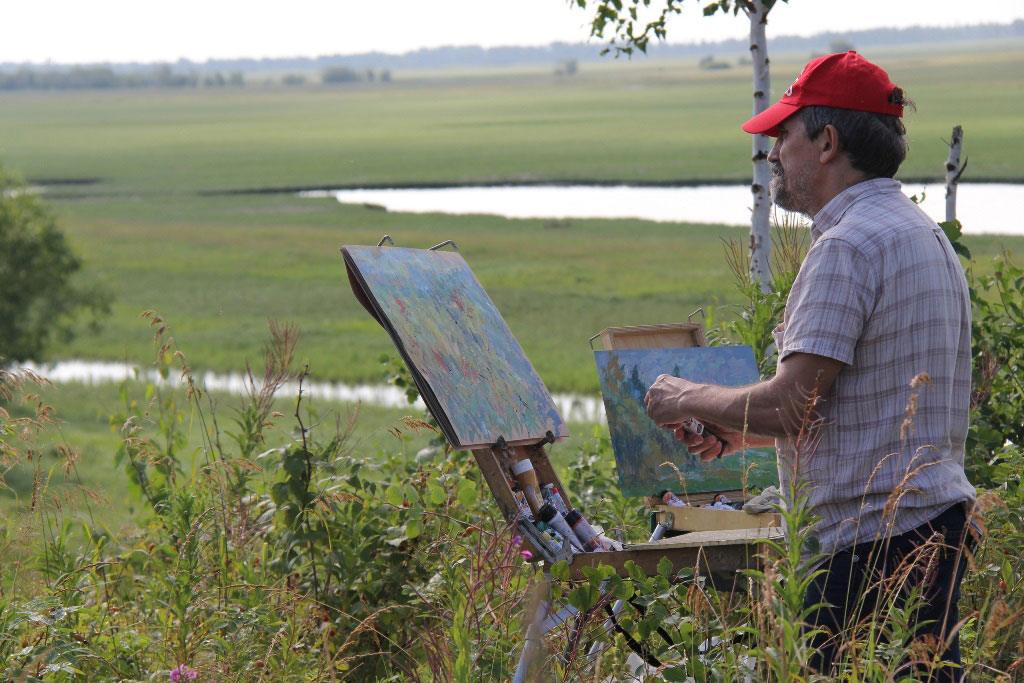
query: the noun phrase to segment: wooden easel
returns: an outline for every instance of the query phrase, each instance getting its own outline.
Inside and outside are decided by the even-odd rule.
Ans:
[[[781,535],[781,531],[769,523],[746,526],[737,522],[710,524],[692,508],[669,508],[657,510],[654,532],[646,543],[627,545],[622,551],[573,553],[567,544],[556,550],[538,529],[521,515],[521,510],[510,483],[512,462],[528,459],[542,484],[555,484],[568,508],[574,508],[567,491],[550,463],[547,448],[556,438],[550,431],[547,436],[508,443],[501,437],[487,447],[470,447],[505,521],[521,534],[525,547],[548,566],[560,561],[567,562],[570,580],[583,579],[583,569],[601,564],[611,566],[620,576],[628,576],[625,565],[634,561],[648,576],[656,573],[659,562],[666,557],[677,568],[690,567],[698,574],[730,583],[738,570],[758,566],[759,541]],[[600,334],[607,348],[656,348],[655,344],[686,346],[706,345],[701,327],[693,323],[609,329]],[[519,683],[525,679],[526,666],[544,634],[577,614],[573,607],[565,607],[549,615],[551,604],[543,603],[530,623],[514,682]],[[354,294],[370,314],[394,335],[352,271],[348,275]],[[410,364],[413,375],[422,394],[429,387]],[[672,538],[662,538],[671,531],[688,533]],[[453,242],[447,241],[430,248],[435,251]],[[377,246],[393,241],[386,234]],[[622,608],[621,600],[612,611]],[[401,352],[403,346],[393,337]],[[727,519],[717,514],[714,519]],[[443,416],[435,414],[440,423]]]
[[[738,487],[727,491],[690,495],[687,501],[695,507],[670,507],[649,499],[656,525],[648,542],[628,545],[620,551],[553,556],[542,539],[530,534],[533,525],[521,520],[515,522],[524,539],[529,539],[544,562],[567,560],[571,579],[583,579],[582,569],[602,564],[613,567],[620,576],[627,576],[625,564],[634,561],[646,575],[653,575],[663,558],[669,559],[675,568],[692,567],[695,573],[709,578],[713,585],[730,586],[740,570],[760,567],[762,540],[782,538],[781,521],[776,514],[749,515],[745,512],[707,509],[696,506],[709,502],[718,493],[726,493],[737,500],[744,492]],[[689,323],[609,328],[590,340],[600,337],[605,350],[706,346],[702,325]],[[519,518],[519,507],[504,470],[508,468],[499,455],[500,448],[473,450],[494,497],[507,521],[511,523]],[[542,603],[529,623],[524,648],[518,663],[514,683],[523,681],[530,662],[543,636],[577,614],[575,608],[565,607],[550,615],[551,604]],[[542,482],[555,484],[570,508],[572,504],[549,460],[546,445],[542,442],[511,454],[514,458],[529,457]],[[602,648],[596,640],[587,655],[593,660]],[[617,601],[612,608],[612,620],[624,607],[623,601]],[[612,627],[610,618],[603,627],[608,632]]]

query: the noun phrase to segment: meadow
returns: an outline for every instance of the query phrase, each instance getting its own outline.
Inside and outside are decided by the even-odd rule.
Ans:
[[[92,276],[114,293],[113,312],[99,331],[52,350],[50,358],[73,357],[147,363],[153,358],[151,330],[138,314],[155,309],[170,323],[180,346],[195,368],[235,372],[258,361],[270,318],[300,327],[299,359],[317,380],[383,382],[381,354],[395,354],[387,335],[352,298],[337,248],[344,244],[374,244],[387,233],[400,245],[425,247],[453,238],[550,389],[596,394],[599,382],[587,339],[607,326],[682,321],[699,308],[712,309],[719,323],[733,315],[739,298],[724,258],[723,240],[745,241],[744,229],[624,220],[510,220],[493,216],[399,214],[293,194],[238,193],[284,187],[554,180],[695,181],[747,178],[749,139],[737,129],[749,106],[746,68],[707,73],[691,63],[609,60],[565,79],[537,67],[400,73],[391,84],[330,87],[4,93],[0,98],[0,162],[31,179],[50,181],[45,192]],[[1020,44],[960,46],[955,56],[933,49],[868,54],[886,64],[918,101],[919,112],[909,118],[912,148],[904,176],[938,178],[945,155],[943,140],[953,122],[965,125],[970,176],[1024,178],[1022,141],[1011,124],[1024,101],[1014,69],[1024,54]],[[119,399],[117,387],[68,387],[44,393],[65,420],[69,440],[85,451],[79,467],[83,483],[110,492],[119,473],[107,471],[118,437],[109,424]],[[359,433],[376,442],[406,410],[364,409]],[[982,270],[1004,244],[1019,254],[1024,238],[965,238]],[[803,54],[774,57],[775,83],[787,83],[805,59]]]
[[[235,371],[259,364],[269,319],[297,323],[301,336],[292,370],[308,365],[314,378],[379,383],[388,373],[379,360],[392,344],[350,295],[338,246],[375,243],[387,232],[399,245],[424,247],[453,238],[551,390],[596,393],[598,375],[586,340],[606,326],[683,320],[698,308],[713,308],[716,324],[730,320],[742,301],[724,257],[723,240],[746,241],[744,229],[628,220],[508,220],[491,216],[404,215],[263,189],[388,184],[613,180],[631,182],[745,181],[750,140],[737,129],[750,107],[747,69],[705,72],[688,63],[607,61],[565,79],[536,68],[394,74],[393,83],[339,87],[5,93],[0,96],[0,162],[40,184],[86,267],[114,293],[113,311],[100,331],[53,349],[50,355],[148,363],[154,358],[153,332],[140,312],[157,310],[193,368]],[[0,656],[11,680],[115,680],[374,681],[507,679],[539,572],[504,528],[476,467],[464,454],[428,449],[433,433],[405,417],[416,410],[365,407],[347,435],[349,406],[306,400],[297,421],[294,397],[280,392],[275,403],[224,395],[196,396],[134,384],[32,388],[25,402],[4,399],[4,492],[0,499]],[[664,626],[677,644],[654,644],[671,680],[809,680],[809,642],[791,627],[801,620],[799,534],[786,557],[740,592],[715,594],[678,567],[613,585],[650,607],[624,626],[639,640]],[[970,178],[1024,179],[1018,114],[1024,102],[1019,70],[1024,47],[1018,42],[869,51],[917,101],[904,179],[940,178],[949,128],[964,125]],[[1021,470],[1018,435],[1022,402],[1010,367],[991,389],[1000,400],[977,400],[973,414],[968,468],[989,502],[983,520],[990,532],[964,585],[964,662],[978,681],[1019,679],[1024,586]],[[614,481],[607,432],[592,425],[569,425],[575,437],[551,451],[572,497],[594,521],[634,538],[645,533],[639,501],[624,498]],[[838,664],[847,680],[891,680],[894,667],[935,655],[909,636],[903,603],[891,602],[853,638]],[[1021,273],[1010,268],[977,336],[1001,342],[1019,360]],[[595,679],[620,670],[628,650],[619,646],[595,664],[557,657],[569,634],[562,630],[549,637],[546,663],[553,677]],[[990,272],[1003,245],[1020,254],[1024,238],[965,237],[979,272]],[[599,624],[601,573],[555,598],[577,606]],[[807,55],[775,55],[776,90],[794,77]],[[799,495],[790,495],[793,528],[806,519]],[[720,644],[705,657],[696,649],[714,636]],[[21,382],[0,373],[0,391]]]
[[[392,84],[293,88],[254,87],[213,91],[20,92],[0,95],[0,162],[31,179],[90,182],[48,185],[48,195],[91,272],[115,292],[114,311],[100,333],[52,350],[54,356],[140,361],[149,357],[149,333],[135,318],[144,310],[156,310],[173,325],[197,367],[236,371],[258,356],[267,318],[297,322],[303,333],[300,351],[317,380],[379,381],[378,357],[392,348],[385,335],[350,296],[337,248],[344,244],[371,244],[390,233],[399,245],[424,247],[453,238],[551,390],[596,393],[598,382],[586,339],[607,326],[682,320],[696,309],[736,302],[720,240],[746,238],[742,229],[618,220],[557,221],[501,219],[496,217],[397,214],[287,194],[233,194],[268,188],[381,184],[612,180],[639,182],[741,181],[749,176],[749,139],[737,129],[750,105],[746,68],[707,73],[691,63],[609,60],[565,79],[535,68],[396,74]],[[958,46],[955,55],[936,48],[871,52],[917,100],[919,112],[909,118],[912,149],[903,178],[940,178],[947,135],[954,122],[965,126],[969,177],[1024,178],[1024,148],[1016,126],[1024,99],[1017,72],[1024,48],[1016,43]],[[967,240],[983,267],[1001,242],[1019,252],[1020,239],[975,237]],[[774,57],[775,84],[788,83],[807,56],[781,55]]]

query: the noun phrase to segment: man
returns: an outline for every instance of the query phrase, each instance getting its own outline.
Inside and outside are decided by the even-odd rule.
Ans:
[[[833,634],[870,613],[877,578],[892,576],[902,561],[938,539],[945,543],[936,563],[910,576],[924,591],[924,604],[915,616],[919,636],[948,662],[960,663],[956,626],[966,512],[976,495],[963,470],[970,387],[970,306],[962,267],[940,228],[901,192],[893,176],[906,155],[902,92],[883,70],[852,51],[813,59],[777,104],[743,124],[744,131],[777,137],[768,159],[773,168],[771,190],[775,204],[812,218],[812,244],[789,296],[783,323],[774,333],[779,357],[775,378],[747,387],[724,387],[693,383],[663,374],[649,389],[646,400],[649,415],[706,461],[741,449],[745,424],[747,446],[776,446],[783,492],[793,476],[807,483],[812,513],[822,518],[812,529],[826,558],[807,596],[807,608],[823,602],[833,607],[817,611],[815,621]],[[837,639],[818,639],[820,654],[814,665],[825,673],[839,655]],[[720,438],[688,434],[680,426],[687,416],[704,421]],[[961,680],[958,666],[937,669],[938,680]],[[817,425],[813,439],[805,438],[812,421]]]

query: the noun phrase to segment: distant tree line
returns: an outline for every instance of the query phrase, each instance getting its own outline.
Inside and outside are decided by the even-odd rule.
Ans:
[[[216,86],[222,78],[225,85],[239,84],[243,72],[251,77],[288,73],[279,81],[285,85],[301,85],[306,82],[306,74],[320,73],[325,83],[342,83],[356,81],[389,81],[393,69],[432,68],[458,66],[494,66],[514,64],[568,64],[571,60],[578,64],[600,61],[602,45],[591,43],[556,43],[541,47],[503,47],[485,48],[474,46],[427,48],[399,55],[374,52],[356,55],[330,55],[317,57],[220,59],[195,62],[183,59],[162,68],[169,72],[161,83],[151,64],[132,63],[73,67],[0,63],[0,90],[20,88],[99,88],[156,86],[185,87]],[[772,38],[773,51],[822,54],[837,41],[844,41],[865,49],[872,46],[962,41],[989,40],[1024,37],[1024,19],[1009,23],[951,27],[924,27],[888,28],[822,33],[811,36],[778,36]],[[651,44],[647,56],[654,58],[692,58],[698,60],[710,54],[719,59],[749,59],[749,39],[682,44],[672,43]],[[563,67],[561,75],[572,75]]]
[[[245,85],[245,80],[241,71],[230,72],[226,75],[218,71],[201,74],[194,72],[175,72],[171,66],[164,64],[147,71],[115,71],[112,67],[103,65],[89,66],[76,66],[64,69],[20,67],[12,71],[0,71],[0,90],[43,89],[59,90],[70,89],[105,89],[155,87],[182,88],[211,87],[235,87]]]
[[[243,72],[251,78],[256,74],[305,73],[320,73],[331,67],[346,67],[358,73],[371,69],[378,73],[383,69],[397,70],[459,66],[492,66],[515,64],[554,64],[575,58],[580,64],[601,61],[602,43],[555,43],[547,46],[535,47],[511,46],[487,48],[472,46],[426,48],[398,55],[375,52],[353,55],[329,55],[314,57],[218,59],[198,62],[182,59],[173,64],[180,73]],[[777,52],[822,53],[833,40],[848,40],[863,49],[874,46],[1016,38],[1024,36],[1024,20],[1017,19],[1011,23],[947,27],[912,26],[908,27],[826,32],[810,36],[772,36],[772,49]],[[691,58],[697,60],[709,54],[728,59],[749,55],[749,40],[745,38],[713,42],[652,44],[648,51],[650,58]],[[151,64],[126,63],[114,65],[116,73],[150,73],[153,69]],[[18,68],[18,64],[0,63],[0,74],[7,74]],[[39,66],[39,70],[56,68]]]
[[[391,71],[388,69],[381,69],[375,72],[373,69],[357,70],[344,66],[335,66],[323,70],[321,76],[322,82],[326,84],[338,84],[351,83],[363,81],[368,82],[391,82]]]

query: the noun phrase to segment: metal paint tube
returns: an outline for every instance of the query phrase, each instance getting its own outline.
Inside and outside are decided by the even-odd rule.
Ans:
[[[665,491],[662,495],[662,500],[663,504],[668,506],[685,507],[686,503],[681,500],[671,491]]]
[[[514,490],[513,493],[520,511],[520,518],[528,520],[532,523],[534,520],[534,515],[527,503],[523,494],[519,491]]]
[[[585,546],[581,543],[564,517],[550,504],[544,504],[538,512],[538,518],[546,524],[581,549],[585,549]]]
[[[586,520],[579,511],[575,509],[564,519],[571,527],[576,536],[583,544],[585,549],[592,552],[599,552],[608,550],[601,541],[597,532]]]
[[[553,484],[546,484],[542,486],[542,494],[545,501],[553,505],[558,512],[564,516],[568,514],[568,509],[565,503],[557,489]]]
[[[527,458],[512,463],[511,469],[525,496],[528,504],[532,512],[536,515],[543,504],[542,500],[539,493],[539,485],[537,475],[533,467],[532,462]]]

